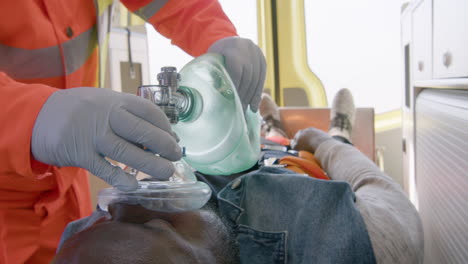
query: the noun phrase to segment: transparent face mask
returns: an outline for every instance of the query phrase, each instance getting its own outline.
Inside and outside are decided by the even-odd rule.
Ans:
[[[137,190],[129,192],[121,191],[115,188],[108,188],[100,190],[98,194],[98,205],[102,210],[107,211],[110,204],[119,203],[123,203],[133,205],[139,205],[149,210],[169,213],[189,211],[198,209],[204,206],[208,201],[211,195],[211,190],[207,184],[197,181],[192,169],[185,161],[181,160],[173,163],[175,167],[175,172],[168,181],[157,181],[150,179],[144,179],[139,181]]]

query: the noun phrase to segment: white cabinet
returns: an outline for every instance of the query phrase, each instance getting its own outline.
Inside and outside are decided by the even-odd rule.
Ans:
[[[467,195],[468,124],[468,0],[413,0],[402,13],[402,49],[404,53],[405,104],[403,108],[404,122],[402,127],[405,147],[404,159],[405,190],[409,191],[409,196],[418,208],[424,231],[424,263],[468,263],[468,255],[466,249],[468,234],[459,230],[466,230],[468,216]]]
[[[434,78],[445,78],[468,77],[468,0],[433,0],[433,20],[434,24],[433,31],[434,36],[433,49]]]

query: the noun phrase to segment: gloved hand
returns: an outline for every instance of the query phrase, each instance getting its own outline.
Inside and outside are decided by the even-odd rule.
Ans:
[[[245,112],[247,105],[250,105],[251,110],[255,112],[257,111],[261,98],[261,94],[263,90],[266,72],[266,63],[265,58],[260,48],[250,40],[248,39],[237,37],[229,37],[218,40],[208,48],[208,52],[222,54],[225,58],[226,68],[236,88]]]
[[[108,157],[162,180],[170,178],[174,171],[174,165],[169,161],[175,161],[180,159],[182,155],[167,118],[163,111],[149,101],[133,95],[115,92],[107,89],[91,88],[84,87],[57,91],[50,96],[43,106],[35,122],[31,142],[31,150],[35,159],[44,163],[56,166],[70,166],[84,168],[108,183],[122,190],[134,190],[138,187],[135,177],[124,172],[121,168],[112,165],[103,157]],[[146,147],[148,152],[141,148]]]
[[[303,150],[308,151],[314,153],[320,144],[328,140],[334,140],[329,134],[319,129],[313,128],[307,128],[297,132],[294,137],[290,142],[291,147],[295,150]]]

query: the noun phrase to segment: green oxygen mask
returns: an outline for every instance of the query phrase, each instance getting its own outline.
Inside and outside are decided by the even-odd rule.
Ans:
[[[197,170],[203,173],[213,175],[228,175],[240,172],[250,168],[256,164],[260,151],[260,125],[261,119],[259,113],[252,112],[249,108],[244,112],[237,91],[224,66],[223,56],[216,54],[206,54],[196,58],[183,67],[178,74],[175,67],[163,67],[162,72],[158,74],[159,85],[147,85],[138,87],[138,95],[151,101],[162,109],[170,120],[173,129],[180,138],[179,145],[185,149],[183,160],[174,163],[177,172],[167,181],[140,181],[137,191],[125,192],[112,188],[102,189],[98,195],[98,204],[102,210],[107,210],[109,205],[117,202],[142,206],[150,210],[165,212],[180,212],[198,209],[205,205],[211,195],[211,190],[206,183],[198,182],[193,172]]]
[[[236,89],[225,68],[223,55],[208,53],[194,59],[183,67],[178,74],[175,67],[163,67],[162,72],[158,74],[159,85],[151,85],[139,87],[138,95],[148,99],[157,105],[165,112],[172,124],[172,128],[180,138],[179,144],[186,149],[184,160],[192,167],[202,173],[212,175],[227,175],[240,172],[250,168],[256,164],[260,153],[260,125],[261,119],[259,113],[254,113],[249,108],[244,112]]]

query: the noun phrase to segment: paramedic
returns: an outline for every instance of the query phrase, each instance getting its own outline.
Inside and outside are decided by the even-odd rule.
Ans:
[[[54,254],[62,232],[68,222],[87,216],[92,212],[86,170],[124,191],[136,188],[137,181],[118,168],[110,165],[104,157],[116,160],[161,179],[167,179],[174,170],[171,161],[180,159],[181,152],[166,117],[160,109],[146,101],[133,95],[117,93],[107,89],[98,89],[98,65],[104,63],[102,34],[108,27],[103,24],[113,1],[109,0],[20,1],[2,1],[0,5],[0,103],[0,124],[0,263],[49,263]],[[265,60],[261,51],[252,41],[238,37],[235,28],[223,11],[217,0],[121,0],[126,7],[154,26],[156,30],[192,56],[198,56],[207,52],[215,52],[224,55],[227,69],[238,89],[244,108],[249,104],[253,110],[257,110],[265,74]],[[141,150],[141,145],[149,149],[152,153]]]

